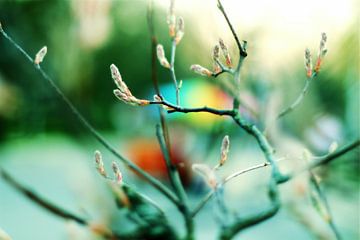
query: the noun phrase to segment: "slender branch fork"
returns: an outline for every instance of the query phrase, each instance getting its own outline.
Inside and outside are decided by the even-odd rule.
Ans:
[[[345,146],[341,149],[329,155],[322,157],[300,169],[296,170],[290,174],[286,181],[282,182],[284,183],[292,179],[300,174],[304,172],[327,164],[339,157],[342,156],[360,146],[360,140],[357,140]],[[271,165],[268,161],[242,170],[237,171],[227,177],[218,184],[220,186],[224,185],[228,182],[246,173],[251,172],[255,170],[270,166]],[[197,205],[192,212],[192,216],[195,216],[205,205],[212,197],[216,190],[211,190]]]

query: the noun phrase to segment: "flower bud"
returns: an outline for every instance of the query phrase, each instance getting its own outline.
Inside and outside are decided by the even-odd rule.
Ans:
[[[338,143],[335,141],[331,143],[328,149],[328,154],[332,154],[333,153],[337,150],[338,146]]]
[[[119,184],[121,184],[123,179],[122,176],[122,174],[117,164],[115,163],[117,162],[112,162],[112,168],[115,178],[115,182]]]
[[[180,80],[178,85],[178,89],[181,89],[183,84],[183,80]]]
[[[184,35],[184,19],[181,17],[179,17],[177,24],[177,29],[175,39],[175,43],[178,44],[180,42]]]
[[[323,58],[324,58],[327,52],[326,45],[327,40],[327,36],[326,33],[322,33],[319,49],[318,56],[314,69],[315,72],[318,73],[323,62]]]
[[[312,75],[312,63],[310,50],[307,47],[305,50],[305,63],[306,75],[309,79]]]
[[[135,106],[144,106],[150,104],[150,101],[146,100],[138,99],[131,94],[131,91],[129,96],[128,94],[122,92],[122,91],[118,89],[114,89],[113,92],[116,97],[120,100],[127,104],[129,104]]]
[[[95,156],[95,160],[96,168],[99,173],[100,174],[104,177],[107,177],[106,170],[105,172],[104,165],[102,160],[102,156],[100,151],[96,150],[94,154]]]
[[[218,63],[219,61],[219,55],[220,49],[219,45],[215,45],[213,49],[212,56],[214,62],[213,63],[213,72],[216,73],[217,73],[221,71],[221,67]]]
[[[114,95],[120,100],[128,104],[133,105],[141,106],[148,105],[150,102],[148,100],[144,100],[138,99],[132,95],[131,91],[129,89],[123,80],[122,81],[121,75],[117,67],[113,64],[111,64],[110,68],[112,77],[118,89],[113,90]]]
[[[229,136],[227,135],[223,138],[221,148],[221,155],[219,163],[219,166],[222,166],[225,162],[227,159],[228,154],[229,150],[230,144]]]
[[[166,57],[165,58],[165,54],[163,46],[160,44],[158,44],[157,47],[157,57],[161,65],[166,68],[170,68],[171,67]]]
[[[171,0],[170,3],[169,11],[167,19],[167,21],[169,29],[169,34],[171,38],[175,37],[175,30],[176,18],[174,12],[174,0]]]
[[[46,55],[47,51],[47,47],[45,45],[44,47],[40,49],[38,53],[36,55],[34,61],[34,63],[38,65],[39,64],[41,63]]]
[[[125,94],[130,95],[131,93],[124,81],[123,81],[120,73],[117,67],[113,64],[111,64],[110,67],[112,77],[115,83],[119,90]]]
[[[219,59],[219,55],[220,49],[219,45],[215,45],[213,49],[213,55],[212,56],[214,61],[220,60]]]
[[[229,52],[228,53],[228,49],[227,47],[223,41],[224,40],[220,39],[219,40],[220,47],[223,53],[223,55],[225,59],[226,64],[228,67],[232,67],[232,63]]]
[[[201,66],[202,65],[195,64],[193,65],[191,65],[190,70],[194,71],[194,72],[203,76],[212,76],[213,73],[209,70],[208,69]]]
[[[154,101],[158,102],[162,102],[162,98],[158,95],[154,95],[153,99],[154,97]]]

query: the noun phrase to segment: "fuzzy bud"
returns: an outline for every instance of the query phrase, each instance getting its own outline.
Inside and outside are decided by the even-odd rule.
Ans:
[[[169,29],[169,34],[171,38],[175,37],[175,32],[176,18],[174,12],[174,0],[171,0],[170,3],[169,11],[167,19],[167,21]]]
[[[160,44],[158,44],[157,47],[157,57],[161,65],[166,68],[170,68],[171,67],[166,57],[165,56],[165,52],[163,46]]]
[[[104,164],[102,160],[102,156],[100,151],[96,150],[94,154],[95,156],[95,162],[96,168],[99,173],[100,174],[104,177],[108,177],[107,176],[106,172],[104,168]]]
[[[180,42],[184,35],[184,29],[185,25],[184,20],[182,17],[179,17],[177,23],[177,29],[175,39],[175,43],[178,44]]]
[[[117,67],[113,64],[111,64],[110,67],[112,77],[115,83],[119,90],[125,94],[130,95],[131,95],[131,93],[129,89],[125,83],[122,79],[121,75]]]
[[[305,50],[305,63],[306,75],[309,79],[312,75],[312,63],[310,50],[307,47]]]
[[[337,150],[338,146],[338,143],[335,141],[331,143],[328,149],[328,154],[332,154],[333,153]]]
[[[232,67],[232,63],[230,55],[228,51],[228,49],[226,45],[225,44],[222,39],[219,39],[220,48],[221,48],[223,55],[225,59],[226,64],[228,67]]]
[[[220,72],[221,71],[221,67],[218,62],[219,62],[219,57],[220,49],[219,45],[215,45],[214,49],[213,47],[212,57],[214,61],[213,64],[213,72],[216,73]]]
[[[115,178],[115,182],[119,184],[121,184],[123,179],[122,176],[122,174],[117,164],[115,163],[117,162],[112,162],[112,168]]]
[[[145,106],[150,104],[150,102],[151,101],[147,100],[138,99],[131,94],[131,91],[129,96],[128,94],[127,94],[118,89],[114,89],[113,92],[116,97],[120,100],[127,104],[129,104],[135,106]]]
[[[320,69],[323,62],[323,58],[324,58],[327,52],[326,45],[327,40],[327,36],[326,33],[322,33],[321,38],[319,49],[318,57],[314,69],[315,72],[318,73]]]
[[[38,65],[39,64],[41,63],[46,55],[47,51],[47,47],[45,46],[39,50],[35,57],[34,62],[34,63]]]
[[[215,45],[213,49],[213,54],[212,56],[214,61],[218,61],[219,59],[220,48],[219,45]]]
[[[227,135],[223,138],[221,148],[221,155],[219,163],[220,167],[221,166],[226,162],[228,155],[230,144],[229,136]]]
[[[206,68],[202,67],[201,65],[195,64],[193,65],[191,65],[190,70],[194,71],[194,72],[203,76],[212,76],[213,73],[211,71]]]
[[[217,184],[216,176],[215,175],[214,170],[209,167],[208,165],[202,164],[193,164],[192,167],[193,171],[199,174],[203,177],[206,182],[211,188],[215,188]]]
[[[158,95],[154,95],[153,99],[154,97],[154,101],[158,102],[162,102],[162,98]]]
[[[178,89],[181,89],[183,84],[183,80],[180,80],[178,85]]]
[[[122,79],[121,75],[117,67],[113,64],[111,64],[110,68],[112,77],[118,89],[115,89],[113,92],[116,97],[120,100],[128,104],[133,105],[141,106],[148,105],[150,102],[148,100],[144,100],[138,99],[132,95],[131,91],[129,89],[125,83]]]

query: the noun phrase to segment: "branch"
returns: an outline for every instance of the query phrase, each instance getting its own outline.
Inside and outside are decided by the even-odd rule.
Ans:
[[[342,148],[343,149],[337,150],[337,151],[322,158],[317,159],[317,160],[312,162],[308,165],[295,172],[288,176],[289,180],[295,177],[305,171],[321,166],[329,164],[332,161],[349,152],[355,149],[360,146],[360,139],[358,139]]]
[[[319,182],[318,178],[312,170],[309,170],[308,173],[309,173],[310,183],[313,188],[314,188],[314,192],[310,192],[311,199],[313,203],[314,207],[319,213],[324,220],[329,226],[330,228],[333,232],[337,240],[341,240],[342,238],[334,222],[330,207],[325,193]],[[317,209],[316,205],[320,205],[318,206],[323,210]]]
[[[30,200],[54,215],[67,220],[71,220],[81,225],[88,227],[92,231],[98,234],[107,239],[132,239],[129,236],[116,234],[108,229],[103,227],[97,226],[93,224],[87,220],[59,207],[53,203],[46,200],[42,197],[27,188],[21,184],[10,175],[4,170],[0,167],[0,177],[4,179],[8,184]]]
[[[171,52],[170,67],[171,76],[174,83],[175,88],[176,92],[176,103],[179,107],[180,105],[180,89],[177,80],[175,72],[175,68],[174,66],[175,62],[176,46],[177,45],[175,39],[173,39],[172,42]]]
[[[312,82],[316,75],[316,73],[314,73],[311,78],[307,78],[305,84],[305,85],[302,90],[300,94],[297,98],[290,106],[283,110],[279,113],[276,119],[279,119],[292,111],[300,104],[307,93],[308,90],[311,82]]]
[[[224,185],[231,180],[236,178],[241,175],[254,170],[265,167],[270,165],[270,163],[266,162],[238,171],[237,171],[234,173],[225,178],[221,183],[220,181],[219,185],[223,186]],[[204,207],[207,202],[211,199],[215,192],[215,189],[212,189],[198,204],[194,209],[192,212],[192,216],[195,217],[198,212]]]
[[[221,2],[221,0],[218,0],[218,7],[219,9],[222,13],[232,33],[238,47],[240,54],[240,59],[241,57],[245,58],[247,55],[247,53],[243,46],[242,46],[234,29],[225,11]]]
[[[352,143],[333,153],[327,156],[316,161],[311,163],[303,168],[299,170],[294,172],[292,175],[288,175],[286,180],[285,182],[290,180],[297,176],[305,171],[308,171],[312,169],[320,166],[325,165],[334,160],[354,149],[360,145],[360,140],[357,140]],[[270,166],[270,162],[265,162],[260,164],[241,170],[237,171],[227,177],[220,183],[218,184],[224,185],[228,182],[238,177],[243,174],[262,168],[269,166]],[[215,190],[211,190],[198,204],[194,209],[192,212],[192,216],[195,217],[196,215],[206,204],[213,196]]]
[[[267,208],[266,209],[254,214],[252,214],[246,217],[240,218],[233,224],[229,226],[223,228],[223,229],[220,235],[220,239],[225,240],[231,239],[233,237],[241,230],[251,226],[255,225],[264,221],[270,218],[276,214],[280,208],[281,205],[276,181],[272,178],[269,185],[269,197],[271,201],[271,205]]]
[[[192,216],[189,209],[188,203],[188,199],[180,178],[179,173],[175,165],[171,161],[169,152],[164,141],[163,134],[159,125],[156,125],[156,134],[163,154],[165,161],[170,180],[170,182],[178,197],[179,201],[177,202],[177,206],[179,210],[183,215],[185,219],[187,230],[187,239],[191,239],[193,235],[194,227]]]
[[[157,95],[161,95],[158,82],[157,71],[157,61],[156,50],[158,42],[155,34],[154,17],[154,0],[149,0],[148,3],[147,15],[147,19],[148,27],[151,38],[151,76],[154,88]],[[164,112],[160,107],[159,110],[160,121],[164,135],[165,140],[167,147],[167,149],[171,149],[170,139]]]
[[[169,108],[167,111],[168,111],[168,113],[180,112],[184,113],[199,112],[206,112],[221,116],[225,115],[230,116],[234,116],[235,114],[236,113],[232,110],[224,110],[216,109],[205,106],[206,107],[192,108],[186,108],[175,105],[163,99],[161,100],[163,101],[150,101],[150,104],[161,105],[163,105]]]
[[[63,93],[60,89],[45,71],[38,64],[34,64],[33,60],[27,52],[20,46],[1,28],[0,29],[1,33],[9,42],[13,46],[19,50],[23,55],[34,67],[40,74],[49,84],[58,96],[78,119],[80,122],[98,141],[101,144],[116,157],[121,161],[128,167],[140,175],[153,186],[161,192],[166,196],[172,201],[176,201],[176,198],[170,190],[164,185],[159,181],[144,171],[135,164],[118,153],[115,148],[110,145],[99,132],[97,132],[94,128],[83,116]]]

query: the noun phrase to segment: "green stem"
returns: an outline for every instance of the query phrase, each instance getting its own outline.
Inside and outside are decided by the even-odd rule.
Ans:
[[[310,86],[310,84],[315,77],[317,75],[314,73],[311,77],[306,79],[305,85],[302,90],[300,94],[294,102],[288,107],[282,111],[278,114],[277,119],[278,119],[284,116],[292,111],[300,104],[307,93]]]
[[[12,187],[30,200],[49,212],[56,216],[67,220],[71,220],[81,225],[91,228],[91,222],[68,211],[59,207],[55,204],[45,199],[36,193],[30,190],[17,181],[15,178],[10,175],[4,170],[0,168],[0,176]],[[101,236],[106,239],[133,239],[129,235],[125,235],[111,232],[100,233]]]
[[[226,13],[220,0],[218,0],[218,7],[219,9],[222,13],[231,31],[236,42],[237,46],[239,50],[240,56],[245,57],[247,56],[247,53],[243,46],[242,46],[236,33]]]
[[[254,170],[265,167],[270,165],[270,163],[266,162],[238,171],[237,171],[234,173],[225,178],[222,182],[219,183],[219,185],[224,185],[229,181],[241,175]],[[204,207],[207,202],[211,199],[215,192],[215,190],[211,190],[197,205],[192,212],[192,216],[195,217],[198,212]]]
[[[277,183],[281,183],[288,180],[288,177],[281,174],[278,168],[274,155],[274,150],[263,133],[258,129],[256,125],[248,123],[246,120],[240,117],[239,112],[237,115],[233,117],[234,121],[243,129],[249,134],[253,136],[256,140],[264,155],[267,161],[271,164],[272,168],[272,174],[274,178]]]
[[[179,210],[183,215],[184,217],[187,230],[187,235],[186,239],[192,239],[194,230],[194,224],[192,216],[189,208],[187,196],[185,190],[181,181],[179,173],[176,166],[171,162],[170,154],[167,148],[166,149],[166,144],[164,140],[164,136],[162,132],[161,128],[158,124],[156,127],[156,132],[159,143],[164,157],[169,176],[170,182],[175,192],[178,197],[179,201],[177,201],[177,206]]]
[[[171,65],[170,69],[172,80],[173,80],[176,92],[176,102],[177,106],[180,106],[180,91],[177,80],[175,72],[175,65],[174,67],[175,61],[176,47],[176,43],[175,39],[172,40],[171,55],[171,60],[170,65]]]
[[[206,112],[221,116],[226,115],[230,116],[234,116],[235,114],[236,113],[232,110],[223,110],[211,108],[206,106],[197,108],[187,108],[178,106],[171,103],[163,99],[162,101],[150,101],[150,104],[163,105],[169,107],[168,113],[180,112],[184,113],[199,112]]]
[[[281,205],[276,181],[272,178],[270,181],[269,188],[269,197],[271,201],[271,205],[266,209],[260,212],[241,218],[238,219],[235,223],[230,225],[231,226],[224,227],[220,235],[220,239],[223,240],[228,240],[234,237],[241,230],[251,226],[255,225],[264,221],[270,218],[276,214],[280,208]]]

